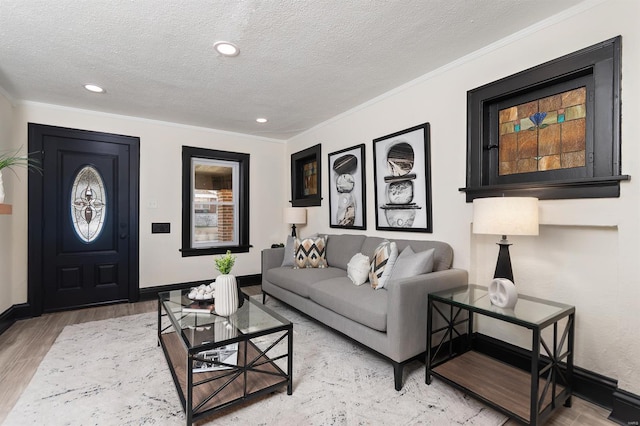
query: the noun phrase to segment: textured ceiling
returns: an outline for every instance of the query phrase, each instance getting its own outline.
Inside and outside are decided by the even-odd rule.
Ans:
[[[575,0],[211,0],[0,0],[0,86],[15,102],[32,101],[220,129],[284,140],[422,75],[581,2]],[[242,49],[239,56],[232,58],[220,57],[211,47],[218,40],[232,41]],[[108,92],[99,96],[83,90],[82,84],[91,82],[103,86]],[[268,124],[256,124],[255,117],[268,117]]]

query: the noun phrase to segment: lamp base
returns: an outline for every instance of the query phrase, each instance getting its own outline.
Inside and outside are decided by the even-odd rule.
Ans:
[[[295,224],[292,224],[292,232],[291,236],[295,238],[297,237],[296,231],[296,227]]]
[[[515,282],[513,278],[512,268],[510,259],[509,248],[510,244],[507,240],[505,235],[503,238],[498,244],[500,246],[498,258],[494,275],[494,278],[504,278],[508,279],[513,282]]]

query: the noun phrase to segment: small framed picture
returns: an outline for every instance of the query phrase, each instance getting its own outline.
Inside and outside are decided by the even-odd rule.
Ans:
[[[292,207],[320,206],[322,198],[321,195],[321,145],[319,144],[298,152],[291,155],[291,175]]]
[[[428,122],[420,125],[373,140],[374,156],[374,169],[376,229],[415,232],[432,232],[432,225],[430,153],[430,127]]]
[[[365,145],[361,144],[346,149],[328,154],[329,200],[330,228],[366,229],[366,204],[365,161]]]

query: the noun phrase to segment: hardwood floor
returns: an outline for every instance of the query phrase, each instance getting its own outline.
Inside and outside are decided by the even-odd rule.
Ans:
[[[68,325],[124,316],[153,311],[157,309],[157,301],[148,301],[132,304],[128,303],[89,308],[43,315],[35,318],[18,321],[0,336],[0,394],[0,423],[3,422],[32,378],[38,366],[64,327]]]
[[[18,321],[0,336],[0,407],[0,424],[4,421],[35,373],[38,366],[64,327],[68,325],[155,311],[158,303],[154,300],[131,304],[127,303],[48,314],[35,318]],[[608,410],[574,397],[572,409],[561,407],[547,424],[557,426],[584,425],[610,425],[614,423],[607,420]],[[260,286],[242,288],[249,295],[260,294]],[[511,426],[520,424],[510,419],[505,425]]]

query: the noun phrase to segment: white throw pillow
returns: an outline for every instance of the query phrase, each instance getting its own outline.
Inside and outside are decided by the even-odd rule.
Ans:
[[[370,266],[369,278],[372,288],[377,289],[384,288],[388,281],[394,267],[395,262],[398,256],[397,246],[395,242],[390,242],[386,240],[379,244],[374,253]]]
[[[361,253],[356,253],[351,259],[347,265],[347,275],[355,285],[361,285],[367,281],[370,267],[369,258],[365,255]]]
[[[400,254],[397,259],[391,275],[390,281],[393,281],[398,279],[410,277],[432,272],[433,270],[435,249],[431,249],[415,253],[410,246],[407,246]]]

